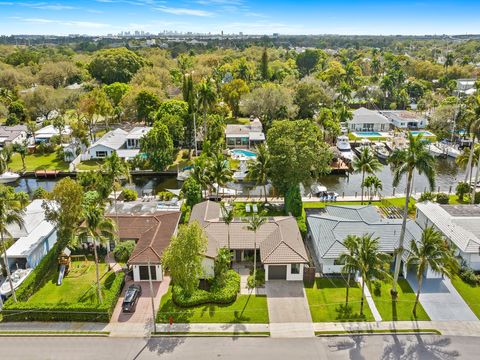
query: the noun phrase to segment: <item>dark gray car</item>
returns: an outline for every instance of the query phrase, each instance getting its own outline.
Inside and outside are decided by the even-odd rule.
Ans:
[[[135,311],[138,300],[142,293],[142,290],[141,286],[136,284],[131,284],[128,288],[125,294],[125,297],[122,306],[122,311],[125,312],[129,312],[131,313]]]

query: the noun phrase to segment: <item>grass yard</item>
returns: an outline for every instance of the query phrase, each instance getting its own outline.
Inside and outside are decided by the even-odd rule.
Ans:
[[[177,171],[178,168],[180,170],[185,167],[193,164],[193,159],[184,158],[186,157],[188,153],[188,149],[181,149],[183,150],[179,150],[175,156],[175,159],[173,163],[167,167],[167,171]]]
[[[180,307],[174,304],[172,298],[172,288],[170,287],[167,293],[162,297],[159,310],[157,316],[157,321],[161,323],[168,323],[171,315],[175,323],[268,323],[269,320],[268,315],[267,298],[265,296],[245,295],[238,295],[237,299],[234,303],[226,305],[208,304],[186,308]]]
[[[26,171],[45,170],[69,170],[69,163],[62,160],[57,159],[56,152],[49,154],[29,154],[25,157],[25,161]],[[23,166],[21,158],[18,153],[13,153],[11,162],[8,165],[9,168],[14,171],[19,171],[23,170]]]
[[[417,307],[417,317],[415,318],[412,312],[416,295],[413,291],[408,283],[406,279],[399,279],[397,288],[398,292],[398,298],[396,302],[392,301],[390,290],[392,285],[392,281],[382,282],[377,282],[381,284],[380,292],[376,292],[373,285],[370,286],[370,292],[383,321],[400,320],[423,320],[428,321],[430,319],[423,308],[420,303]]]
[[[358,283],[351,281],[351,286],[349,292],[349,304],[347,308],[345,305],[346,285],[346,281],[341,278],[317,278],[312,286],[305,283],[305,290],[307,297],[313,322],[327,322],[350,321],[375,321],[366,300],[364,300],[364,315],[360,317],[360,309],[361,289]]]
[[[57,286],[58,272],[55,272],[48,282],[31,297],[28,301],[30,303],[49,304],[70,303],[84,303],[88,302],[92,303],[96,303],[96,282],[95,263],[92,261],[82,262],[84,261],[75,261],[71,263],[70,271],[63,281],[62,285]],[[108,271],[108,264],[101,263],[99,267],[100,271],[101,282],[104,286],[111,280]]]
[[[76,167],[77,170],[91,171],[92,170],[99,170],[102,165],[103,165],[104,161],[102,160],[94,159],[96,160],[89,160],[80,162]]]
[[[250,119],[249,118],[245,118],[239,117],[237,118],[227,118],[225,122],[227,123],[225,124],[234,124],[245,125],[250,123]]]
[[[456,276],[451,279],[452,283],[464,300],[479,319],[480,319],[480,286],[473,286],[465,283],[460,277]]]

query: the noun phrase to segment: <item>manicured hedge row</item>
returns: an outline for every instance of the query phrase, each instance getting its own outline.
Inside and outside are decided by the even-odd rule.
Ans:
[[[85,304],[81,303],[69,304],[32,304],[25,301],[20,301],[15,304],[11,298],[6,303],[2,313],[4,322],[13,321],[74,321],[97,322],[109,322],[112,313],[124,284],[125,273],[120,272],[110,275],[115,276],[107,290],[104,289],[104,298],[102,304]]]
[[[234,302],[240,289],[240,275],[233,270],[229,270],[226,275],[225,279],[225,283],[222,287],[214,283],[209,291],[198,289],[190,296],[186,295],[181,287],[177,286],[173,286],[172,295],[173,302],[177,305],[183,307],[190,307],[205,304],[228,304]]]

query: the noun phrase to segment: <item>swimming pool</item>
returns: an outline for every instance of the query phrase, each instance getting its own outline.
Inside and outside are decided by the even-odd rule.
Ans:
[[[431,137],[435,136],[434,134],[428,131],[410,131],[410,134],[414,135],[412,136],[417,136],[421,134],[425,137]]]
[[[354,134],[359,137],[382,137],[382,134],[379,132],[355,132]]]
[[[232,157],[233,156],[242,157],[255,158],[258,156],[253,152],[248,150],[240,149],[233,149],[235,150],[231,150]]]

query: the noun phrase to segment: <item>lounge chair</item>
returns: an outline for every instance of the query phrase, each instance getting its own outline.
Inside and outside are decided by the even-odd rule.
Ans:
[[[245,211],[246,213],[250,213],[251,209],[250,208],[250,204],[246,204],[245,207]]]
[[[253,213],[258,213],[258,208],[257,204],[253,204],[252,209],[253,207]]]

